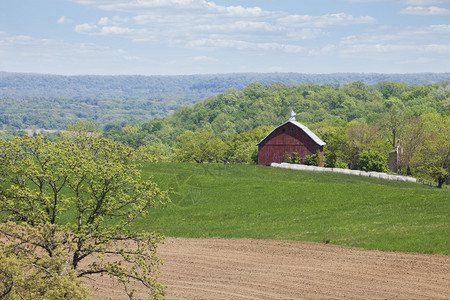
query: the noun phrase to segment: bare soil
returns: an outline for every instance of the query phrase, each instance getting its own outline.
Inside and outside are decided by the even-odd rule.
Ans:
[[[256,240],[199,239],[167,238],[164,245],[159,247],[159,255],[164,261],[161,271],[160,281],[167,286],[167,299],[331,299],[450,299],[450,256],[362,250],[331,245],[300,242]],[[98,277],[87,282],[91,287],[92,299],[127,299],[120,286],[106,277]]]

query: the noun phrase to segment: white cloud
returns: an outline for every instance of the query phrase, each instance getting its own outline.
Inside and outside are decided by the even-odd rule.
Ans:
[[[328,14],[321,16],[297,15],[290,15],[282,17],[279,20],[281,23],[291,25],[289,26],[310,27],[324,27],[343,26],[357,24],[373,24],[377,22],[373,17],[367,16],[359,17],[355,17],[351,15],[343,13],[338,14]]]
[[[450,11],[449,9],[433,6],[428,7],[420,6],[409,6],[401,11],[402,14],[415,15],[431,16],[444,15],[450,15]]]
[[[380,28],[377,34],[369,34],[358,36],[353,35],[345,37],[341,39],[341,45],[364,44],[390,44],[394,43],[398,44],[415,45],[422,45],[432,43],[436,43],[436,41],[450,41],[450,25],[444,24],[440,25],[433,25],[416,28],[399,29],[391,28],[384,28],[383,30]]]
[[[450,24],[425,26],[417,28],[410,28],[402,29],[388,28],[380,29],[378,34],[373,35],[369,34],[359,36],[353,35],[342,38],[339,47],[339,53],[344,57],[355,59],[360,58],[369,58],[372,60],[378,60],[382,63],[389,62],[393,64],[415,65],[410,62],[418,61],[424,61],[425,58],[430,61],[430,65],[439,66],[445,65],[449,63],[450,51]]]
[[[409,5],[432,5],[450,2],[450,0],[346,0],[347,2],[354,3],[361,3],[380,2],[397,2]]]
[[[98,22],[97,24],[100,26],[104,26],[113,25],[116,23],[112,21],[112,20],[107,17],[102,17]]]
[[[349,54],[356,54],[358,53],[366,55],[373,52],[380,53],[389,53],[391,54],[396,53],[405,56],[415,55],[419,54],[436,55],[434,54],[449,55],[450,53],[450,45],[434,44],[416,46],[418,45],[409,45],[387,44],[360,44],[356,45],[353,45],[343,50],[342,53]]]
[[[98,35],[111,35],[128,36],[135,37],[141,35],[145,35],[147,30],[143,29],[135,29],[126,27],[114,26],[105,26],[101,28],[101,29],[98,33]]]
[[[249,8],[245,8],[241,6],[231,6],[227,7],[221,6],[216,6],[217,12],[222,13],[226,12],[225,13],[229,16],[234,17],[261,17],[266,15],[270,13],[264,12],[261,8],[257,7]]]
[[[300,53],[305,52],[305,48],[301,46],[295,45],[284,44],[274,43],[258,43],[235,40],[206,39],[197,40],[191,41],[188,44],[189,47],[210,47],[227,48],[231,48],[239,50],[259,50],[276,51],[280,51],[288,53]]]
[[[224,24],[202,24],[194,28],[202,31],[221,32],[262,32],[260,31],[267,32],[279,32],[284,31],[287,29],[279,26],[275,26],[266,22],[258,22],[246,21],[237,21],[232,23]]]
[[[98,31],[98,27],[97,26],[93,24],[89,24],[85,23],[86,24],[80,24],[75,26],[75,32],[83,34],[90,34]]]
[[[130,20],[127,18],[123,18],[119,16],[114,16],[112,19],[107,17],[103,17],[99,20],[97,24],[100,26],[105,26],[120,25],[128,22]]]
[[[354,16],[350,14],[342,13],[320,15],[316,16],[293,14],[281,11],[268,11],[258,7],[229,6],[219,5],[212,1],[200,0],[133,0],[129,1],[107,0],[71,0],[79,3],[95,6],[99,9],[116,12],[125,12],[132,15],[125,19],[104,17],[94,23],[76,25],[75,29],[76,33],[100,36],[118,36],[142,43],[156,43],[168,46],[183,46],[220,49],[224,48],[242,51],[252,49],[259,52],[268,51],[279,51],[289,53],[306,53],[304,41],[320,41],[320,38],[330,35],[326,30],[333,30],[337,27],[376,24],[376,19],[370,16]],[[323,49],[314,51],[318,53],[326,53]],[[317,48],[327,46],[325,44]]]
[[[444,3],[450,2],[449,0],[404,0],[400,2],[410,5],[432,5]]]
[[[69,24],[73,22],[73,20],[64,16],[61,16],[57,21],[58,24]]]

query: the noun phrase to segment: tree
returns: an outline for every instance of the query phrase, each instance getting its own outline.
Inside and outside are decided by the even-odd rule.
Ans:
[[[428,141],[425,143],[426,151],[420,151],[416,157],[414,161],[415,171],[420,175],[431,178],[437,181],[439,188],[442,188],[443,184],[447,182],[450,177],[450,143],[446,143],[446,148],[441,147],[437,141]]]
[[[381,122],[381,126],[384,130],[387,138],[392,147],[395,147],[399,138],[400,138],[403,133],[406,121],[406,117],[405,116],[403,103],[397,98],[391,98],[385,101],[385,106],[388,112],[384,118]]]
[[[411,162],[413,158],[423,146],[427,138],[427,134],[423,118],[419,117],[411,120],[405,125],[405,128],[401,142],[400,155],[400,160],[399,165],[400,169],[403,169],[403,172],[408,170],[411,166]]]
[[[7,241],[15,242],[17,251],[29,253],[35,262],[45,261],[46,257],[54,259],[50,264],[38,264],[44,271],[40,276],[46,274],[55,280],[63,280],[65,274],[76,274],[76,278],[104,274],[114,277],[122,284],[128,296],[132,299],[134,291],[129,289],[130,282],[135,281],[141,283],[148,290],[150,298],[158,299],[164,295],[164,288],[157,280],[160,261],[156,255],[157,244],[163,239],[156,234],[128,232],[129,226],[136,218],[146,215],[149,209],[157,205],[162,205],[168,201],[167,192],[161,191],[155,183],[150,180],[141,180],[141,175],[136,163],[136,154],[130,147],[117,144],[102,137],[99,133],[82,131],[70,131],[54,143],[44,136],[27,137],[18,137],[11,141],[0,140],[0,215],[6,215],[8,220],[13,222],[17,230],[1,230],[4,238],[0,238],[2,245]],[[28,234],[23,234],[24,228],[42,229],[45,233],[45,238],[34,238]],[[90,264],[81,264],[88,257],[95,257],[94,262]],[[2,253],[8,259],[14,259],[13,254]],[[114,260],[105,258],[105,254],[115,256]],[[27,249],[34,246],[36,251],[30,253]],[[80,129],[87,128],[78,124],[75,128]]]
[[[349,151],[351,144],[347,136],[346,129],[343,127],[339,127],[324,134],[324,140],[326,143],[324,151],[325,165],[327,167],[348,168],[351,160],[351,152]]]
[[[258,159],[258,148],[257,143],[261,141],[265,137],[273,130],[273,126],[261,126],[256,128],[239,134],[235,134],[226,141],[228,145],[227,158],[229,160],[240,163],[257,163]]]
[[[87,289],[77,277],[74,269],[60,268],[67,265],[68,250],[60,244],[52,253],[39,251],[38,245],[44,240],[52,239],[53,241],[64,242],[66,246],[72,244],[67,240],[68,236],[59,231],[57,236],[53,236],[56,231],[55,225],[45,225],[33,227],[25,223],[20,225],[12,222],[9,222],[0,224],[0,231],[3,237],[8,236],[13,236],[17,237],[15,240],[0,244],[0,299],[36,299],[40,298],[47,299],[75,299],[83,300],[87,298],[89,293]]]
[[[227,148],[227,144],[219,138],[215,137],[213,133],[202,129],[201,129],[194,132],[189,130],[177,137],[177,142],[175,150],[175,159],[183,162],[194,161],[198,163],[214,161],[217,162],[224,159]]]
[[[366,171],[385,172],[389,171],[388,170],[387,158],[379,153],[379,152],[369,149],[367,150],[363,150],[360,155],[359,158],[358,168],[361,170]]]
[[[432,128],[429,135],[421,148],[412,159],[412,165],[415,172],[419,175],[436,180],[440,189],[450,178],[450,117],[446,116],[433,115],[429,115],[426,126],[431,127]]]

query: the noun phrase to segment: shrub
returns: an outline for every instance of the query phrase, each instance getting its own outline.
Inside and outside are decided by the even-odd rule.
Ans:
[[[368,149],[369,150],[364,150],[360,153],[359,158],[358,167],[360,170],[367,171],[383,172],[387,172],[388,170],[387,158],[378,152],[374,150]]]
[[[305,165],[318,166],[319,166],[320,162],[320,157],[319,152],[314,153],[316,154],[311,155],[307,155],[303,160]]]

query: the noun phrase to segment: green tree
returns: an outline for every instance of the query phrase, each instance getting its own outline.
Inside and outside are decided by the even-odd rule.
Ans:
[[[406,117],[404,111],[404,106],[402,102],[397,98],[391,98],[385,101],[385,106],[388,111],[384,117],[381,122],[381,127],[384,131],[387,138],[390,144],[393,148],[397,145],[398,139],[400,139],[404,131],[405,126],[406,122]]]
[[[227,158],[229,160],[240,163],[257,163],[258,157],[258,148],[257,143],[259,142],[273,130],[273,126],[261,126],[254,129],[238,134],[234,135],[226,141],[228,145]]]
[[[46,274],[52,273],[54,277],[61,277],[60,272],[53,272],[48,268],[67,269],[72,270],[78,278],[98,274],[106,274],[117,279],[131,298],[134,292],[128,288],[131,281],[137,281],[148,289],[150,298],[160,298],[164,293],[164,288],[157,280],[159,260],[156,254],[157,245],[163,239],[157,234],[136,233],[128,231],[129,226],[135,219],[147,214],[149,208],[168,202],[167,192],[161,191],[155,183],[150,180],[142,180],[136,161],[136,154],[132,148],[118,144],[97,134],[84,131],[71,131],[53,143],[47,138],[40,135],[33,137],[18,137],[11,141],[0,140],[0,211],[10,221],[35,228],[43,228],[49,231],[43,239],[32,240],[28,235],[6,230],[1,232],[10,240],[19,242],[20,251],[26,251],[26,247],[33,245],[40,249],[36,253],[36,261],[44,259],[40,254],[58,258],[62,253],[65,258],[48,267],[43,266]],[[88,257],[94,257],[94,262],[90,264],[79,264]],[[116,256],[113,261],[105,258],[105,254]],[[84,130],[82,124],[77,124],[76,129]],[[5,243],[5,238],[0,238],[1,243]]]
[[[412,160],[412,165],[415,172],[424,177],[434,179],[438,184],[439,189],[450,179],[450,117],[446,116],[432,115],[428,117],[428,125],[427,123],[429,135],[420,150],[417,151]]]
[[[365,150],[364,150],[360,153],[358,167],[361,170],[365,171],[386,172],[388,171],[387,157],[383,155],[376,151],[369,149]]]
[[[349,151],[351,145],[346,133],[346,129],[343,127],[339,127],[324,134],[324,140],[326,143],[324,150],[325,166],[329,167],[348,168],[351,158],[351,154]]]
[[[216,162],[224,159],[227,148],[226,143],[212,133],[203,129],[201,129],[194,132],[189,130],[177,137],[177,143],[175,149],[175,160],[185,162],[194,161],[198,163],[215,161]]]
[[[14,236],[14,240],[7,242],[0,243],[0,298],[5,300],[26,299],[76,299],[83,300],[88,298],[89,291],[77,277],[76,273],[73,269],[65,268],[68,262],[69,249],[73,244],[65,233],[56,229],[54,225],[46,224],[48,225],[31,226],[25,223],[19,224],[10,222],[0,224],[0,235],[3,239]],[[43,242],[41,241],[52,240],[53,244],[59,246],[51,252],[44,251],[40,251],[39,246]]]

